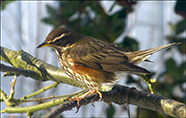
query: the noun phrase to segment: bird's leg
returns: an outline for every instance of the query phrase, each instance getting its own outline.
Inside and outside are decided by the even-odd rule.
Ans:
[[[137,117],[135,118],[139,118],[140,107],[138,105],[137,112]]]
[[[131,88],[127,91],[126,102],[127,106],[128,116],[130,118],[130,114],[129,103],[129,99],[131,90],[135,89],[137,89],[133,87]]]
[[[96,92],[98,93],[100,98],[99,101],[101,101],[102,97],[102,93],[101,92],[97,90]]]
[[[127,97],[126,101],[127,107],[128,117],[130,118],[130,112],[128,99]]]
[[[102,93],[100,91],[96,90],[95,93],[96,91],[99,95],[99,100],[97,101],[101,101],[102,97]],[[93,107],[94,106],[94,102],[92,102]]]
[[[81,105],[80,104],[81,99],[82,99],[88,95],[92,94],[96,92],[98,93],[100,98],[99,101],[102,99],[102,93],[100,91],[92,89],[93,90],[90,90],[84,94],[78,97],[76,96],[72,98],[69,99],[72,100],[76,100],[77,101],[77,105]]]
[[[77,109],[76,114],[78,112],[80,107],[80,103],[81,99],[82,99],[88,95],[92,94],[96,92],[98,93],[100,98],[99,101],[102,99],[102,93],[97,90],[91,89],[93,90],[90,90],[86,93],[78,97],[76,96],[72,98],[69,98],[69,100],[76,100],[77,102]],[[92,103],[93,105],[93,102]]]
[[[77,105],[80,105],[81,98],[82,99],[87,96],[87,95],[92,94],[96,92],[95,90],[89,90],[89,91],[82,95],[78,97],[79,96],[76,96],[72,98],[69,99],[72,100],[76,100],[77,101]]]

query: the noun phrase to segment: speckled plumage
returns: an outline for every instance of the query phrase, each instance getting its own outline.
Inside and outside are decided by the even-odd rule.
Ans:
[[[49,34],[44,42],[37,48],[47,46],[51,47],[56,50],[57,55],[61,66],[68,75],[79,81],[84,83],[92,89],[98,90],[102,84],[108,84],[113,83],[118,79],[115,73],[124,73],[149,74],[150,72],[145,69],[141,67],[137,66],[137,64],[147,59],[151,55],[156,52],[177,44],[174,43],[143,51],[130,52],[125,49],[109,43],[104,42],[95,38],[79,34],[72,30],[60,27],[60,28],[55,29],[51,32]]]

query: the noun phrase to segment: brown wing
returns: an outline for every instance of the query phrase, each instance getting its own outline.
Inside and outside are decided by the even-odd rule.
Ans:
[[[129,61],[128,57],[121,52],[126,50],[122,49],[124,48],[115,47],[117,46],[92,38],[89,40],[83,40],[80,42],[79,42],[69,50],[68,49],[66,53],[67,55],[67,59],[73,60],[75,64],[86,67],[98,70],[100,70],[108,72],[121,72],[119,71],[134,73],[150,73],[145,69],[138,66],[134,65],[131,63]]]

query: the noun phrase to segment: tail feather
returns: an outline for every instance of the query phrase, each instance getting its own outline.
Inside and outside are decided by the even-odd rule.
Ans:
[[[159,51],[173,46],[181,44],[179,43],[181,42],[177,43],[173,43],[169,44],[154,48],[146,50],[140,51],[130,52],[126,52],[125,54],[129,59],[130,63],[137,64],[145,60],[150,57],[150,56],[156,52],[158,52]]]

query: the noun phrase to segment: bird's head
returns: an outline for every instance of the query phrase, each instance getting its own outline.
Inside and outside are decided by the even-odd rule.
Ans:
[[[81,35],[70,29],[65,28],[61,27],[57,28],[51,31],[46,38],[47,39],[36,48],[39,48],[47,46],[51,47],[55,49],[59,49],[66,48],[67,46],[69,47],[74,44],[80,39],[82,38],[82,35]]]

